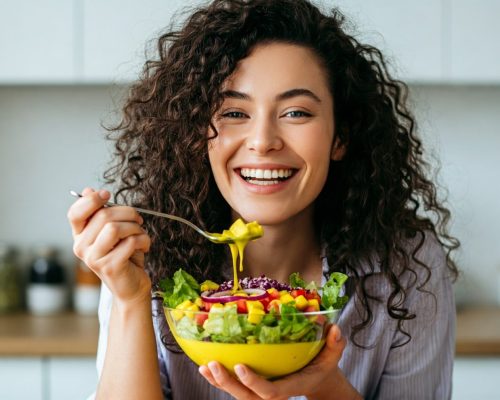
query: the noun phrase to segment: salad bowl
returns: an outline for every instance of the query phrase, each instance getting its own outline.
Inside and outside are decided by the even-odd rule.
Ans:
[[[265,277],[239,279],[236,289],[232,280],[218,284],[208,280],[200,284],[186,271],[179,269],[172,277],[161,280],[160,285],[166,319],[172,334],[180,347],[190,359],[199,365],[205,365],[212,361],[218,361],[232,374],[236,364],[244,364],[265,378],[275,378],[295,372],[307,365],[323,348],[329,327],[337,322],[342,308],[348,299],[343,293],[343,285],[347,278],[344,274],[333,272],[326,283],[320,288],[313,282],[307,284],[297,273],[290,275],[290,282],[285,284]]]
[[[185,311],[165,307],[166,318],[173,336],[186,355],[198,365],[205,365],[212,361],[218,361],[232,374],[236,364],[244,364],[260,375],[266,378],[273,378],[290,374],[299,370],[308,364],[320,351],[324,345],[329,326],[337,321],[340,310],[317,311],[297,313],[291,310],[268,314],[238,313],[236,306],[217,309],[212,307],[211,311]]]

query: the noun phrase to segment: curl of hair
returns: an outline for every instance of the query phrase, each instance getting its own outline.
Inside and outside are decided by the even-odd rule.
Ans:
[[[370,260],[374,254],[392,289],[385,303],[389,315],[398,321],[398,329],[404,334],[403,322],[416,316],[404,306],[409,287],[402,284],[403,273],[425,277],[424,281],[411,280],[421,291],[430,278],[431,268],[417,258],[417,254],[429,232],[436,236],[446,251],[447,266],[455,278],[459,272],[449,254],[460,245],[446,230],[450,212],[438,199],[436,185],[427,177],[429,166],[423,158],[422,144],[416,133],[415,121],[407,105],[407,85],[390,77],[384,57],[376,48],[361,43],[344,31],[345,18],[336,8],[326,16],[306,0],[215,0],[207,6],[194,11],[180,30],[166,32],[158,39],[158,58],[147,61],[141,78],[131,87],[121,122],[110,130],[109,138],[115,141],[115,162],[104,174],[107,183],[116,186],[116,198],[129,204],[179,215],[210,231],[221,231],[230,225],[230,210],[216,186],[208,160],[208,129],[214,114],[222,102],[221,86],[241,61],[259,44],[281,42],[304,46],[312,50],[323,63],[334,99],[336,136],[347,149],[341,161],[331,163],[327,182],[317,201],[316,226],[330,264],[330,272],[343,271],[352,274],[350,289],[356,291],[362,306],[362,322],[352,328],[351,338],[356,344],[355,335],[373,321],[370,302],[375,299],[365,288],[371,274],[360,275],[357,268],[361,260]],[[188,227],[162,219],[145,217],[145,226],[152,238],[152,246],[146,263],[154,283],[183,266],[198,279],[204,277],[219,281],[228,259],[224,246],[212,246]],[[407,243],[411,238],[418,244],[408,254]]]

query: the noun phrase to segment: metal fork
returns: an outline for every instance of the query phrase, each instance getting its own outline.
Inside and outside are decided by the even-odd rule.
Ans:
[[[235,243],[232,239],[225,237],[221,237],[217,234],[211,233],[203,230],[191,222],[183,218],[173,215],[159,212],[131,206],[133,208],[137,211],[141,213],[165,218],[177,221],[183,223],[187,225],[212,242],[220,244],[224,244]],[[72,190],[69,193],[73,196],[79,198],[84,196]],[[117,206],[122,206],[122,205],[109,201],[105,205],[110,207]]]

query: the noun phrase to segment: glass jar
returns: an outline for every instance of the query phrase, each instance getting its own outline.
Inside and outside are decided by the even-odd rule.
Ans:
[[[38,250],[35,258],[30,267],[27,291],[27,303],[28,311],[36,315],[49,315],[59,313],[65,310],[68,302],[67,288],[64,267],[58,262],[55,249],[49,247],[45,247]]]
[[[19,267],[16,261],[15,252],[13,248],[3,243],[0,243],[0,313],[5,313],[15,311],[19,309],[21,305],[21,290],[22,292]]]
[[[100,295],[100,280],[95,273],[88,268],[83,261],[78,260],[76,265],[75,282],[75,286],[73,294],[73,303],[75,311],[79,314],[88,315],[97,315]]]

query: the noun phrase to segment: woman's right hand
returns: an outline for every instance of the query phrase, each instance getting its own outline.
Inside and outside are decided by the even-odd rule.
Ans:
[[[114,296],[114,300],[126,304],[144,300],[150,298],[151,282],[149,277],[144,269],[144,253],[148,252],[151,244],[150,238],[142,228],[143,218],[131,207],[125,206],[103,207],[110,197],[110,193],[105,190],[94,191],[93,189],[87,188],[82,191],[82,197],[75,202],[69,209],[67,214],[72,230],[74,242],[73,250],[76,256],[85,262],[88,267],[97,274],[110,290]]]

